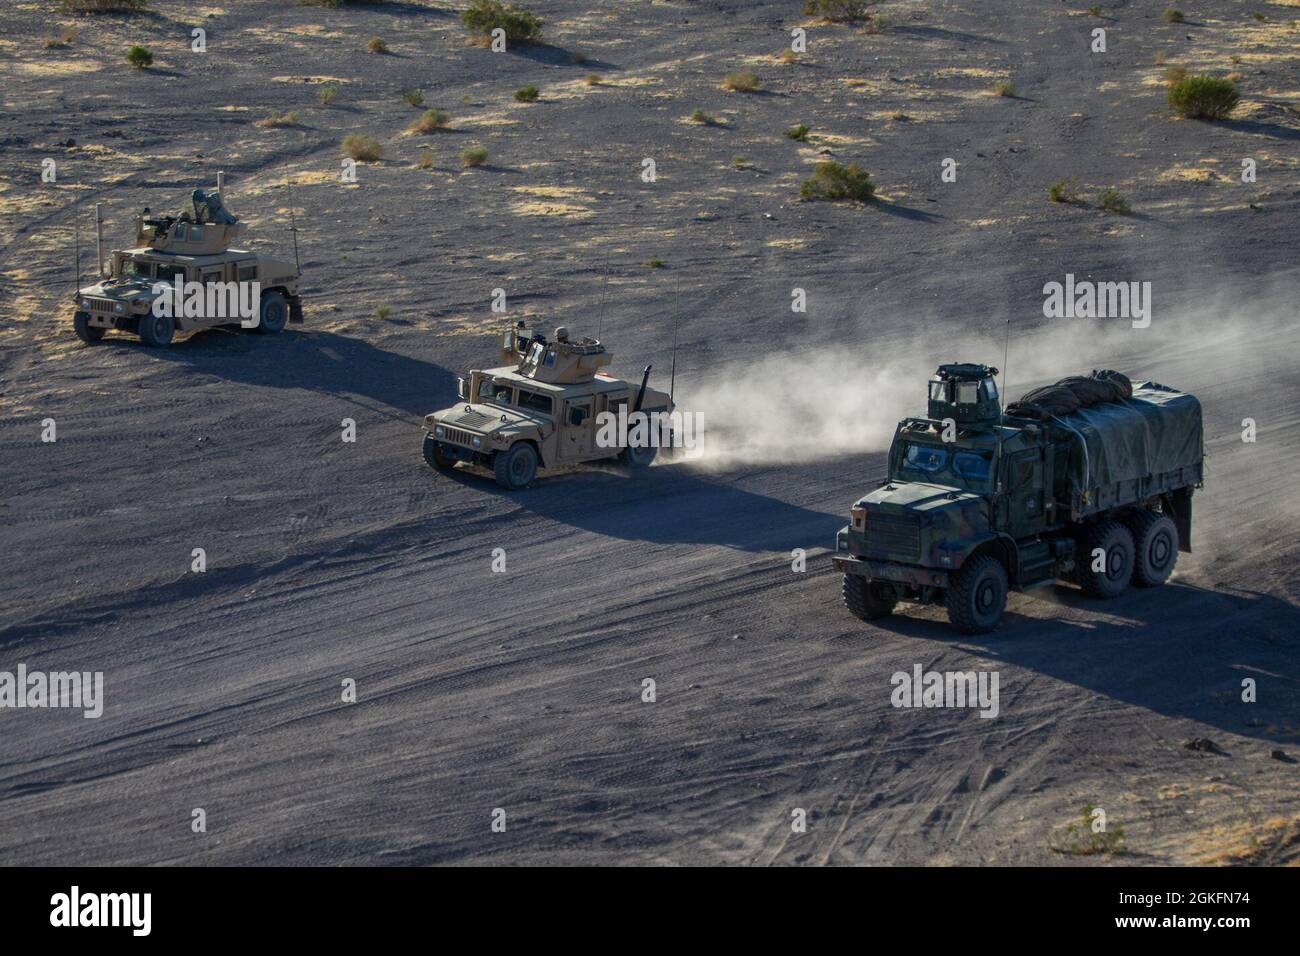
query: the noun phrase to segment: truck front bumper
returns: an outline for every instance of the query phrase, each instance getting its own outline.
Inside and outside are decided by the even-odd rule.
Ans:
[[[840,553],[833,557],[834,566],[843,573],[865,577],[869,579],[909,585],[919,588],[947,588],[949,581],[949,573],[943,570],[926,568],[890,562],[870,560]]]

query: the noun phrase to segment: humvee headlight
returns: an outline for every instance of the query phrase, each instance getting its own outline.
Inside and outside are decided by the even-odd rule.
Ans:
[[[434,430],[434,436],[441,439],[444,435],[444,427],[440,425],[437,425]]]
[[[472,438],[472,446],[477,449],[481,447],[482,443],[482,439],[479,435]]]
[[[117,313],[122,313],[126,310],[123,304],[119,302],[114,305],[114,311]]]
[[[866,516],[866,512],[864,507],[856,506],[851,508],[851,526],[854,530],[861,531],[865,530]]]
[[[91,304],[89,299],[83,299],[80,304],[83,309],[89,309]]]

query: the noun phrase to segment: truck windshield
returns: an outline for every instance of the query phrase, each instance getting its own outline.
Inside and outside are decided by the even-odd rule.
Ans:
[[[963,448],[949,449],[924,443],[908,442],[897,470],[899,474],[890,476],[902,481],[922,481],[933,484],[983,493],[990,490],[991,453]]]
[[[912,443],[908,445],[904,460],[907,467],[928,473],[940,471],[947,464],[948,454],[946,450],[930,446]]]

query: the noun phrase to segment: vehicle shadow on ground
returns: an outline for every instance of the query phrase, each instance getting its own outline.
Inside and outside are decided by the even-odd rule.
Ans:
[[[636,473],[615,464],[596,463],[557,471],[543,472],[526,490],[510,492],[500,488],[484,470],[461,468],[438,476],[489,492],[508,495],[524,510],[574,528],[618,539],[649,544],[689,544],[726,546],[745,551],[785,551],[826,545],[845,522],[842,515],[814,511],[736,487],[723,476],[705,476],[679,464],[663,464]]]
[[[1195,720],[1227,732],[1275,743],[1295,745],[1300,739],[1300,608],[1282,598],[1261,592],[1211,589],[1176,581],[1155,589],[1133,589],[1112,601],[1093,600],[1065,584],[1041,590],[1039,599],[1100,615],[1092,620],[1050,620],[1009,612],[993,634],[973,637],[958,635],[943,622],[907,616],[906,610],[878,623],[883,630],[974,647],[980,655],[1083,687],[1107,698],[1145,708],[1164,715]],[[1242,700],[1244,678],[1256,681],[1257,702],[1247,703]],[[1230,756],[1231,745],[1220,739],[1216,743]]]
[[[294,388],[373,400],[410,414],[422,416],[438,406],[439,396],[456,396],[455,374],[441,366],[379,348],[359,338],[324,331],[296,332],[290,327],[275,336],[235,329],[212,329],[201,331],[153,353],[172,363],[234,382],[273,388]]]

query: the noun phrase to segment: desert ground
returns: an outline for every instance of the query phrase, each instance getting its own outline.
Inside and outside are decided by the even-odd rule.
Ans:
[[[805,16],[799,2],[531,2],[544,42],[498,53],[470,41],[456,3],[427,0],[325,8],[278,0],[152,1],[144,14],[71,16],[50,0],[0,8],[0,489],[0,669],[103,671],[105,712],[0,709],[0,864],[1293,864],[1300,859],[1300,321],[1300,3],[1187,0],[1178,24],[1153,0],[1086,5],[1047,0],[888,1],[874,30]],[[997,364],[1008,392],[1103,367],[1195,392],[1205,408],[1207,463],[1188,554],[1167,586],[1096,603],[1066,584],[1012,596],[1000,628],[978,640],[951,632],[941,608],[910,608],[873,627],[848,615],[828,556],[850,506],[882,471],[894,420],[924,410],[926,377],[944,360]],[[456,401],[455,376],[497,363],[494,330],[515,319],[601,337],[614,352],[613,372],[665,386],[675,356],[677,402],[706,416],[704,452],[632,475],[610,466],[547,473],[512,494],[470,468],[439,476],[420,457],[423,415]],[[298,225],[306,322],[275,337],[212,329],[151,350],[125,334],[85,347],[71,332],[75,276],[92,272],[92,206],[103,204],[105,246],[126,246],[139,208],[176,209],[220,170],[253,249],[291,258],[290,209]],[[889,675],[919,663],[929,670],[998,670],[1001,712],[894,709]],[[1044,318],[1042,285],[1068,275],[1152,283],[1152,321]],[[1169,68],[1235,76],[1243,99],[1227,121],[1175,119],[1164,100]],[[827,158],[869,169],[879,193],[867,203],[800,201],[800,182]],[[1123,853],[1062,854],[1057,835],[1091,803],[1124,829]],[[373,135],[384,155],[340,182],[340,139]],[[450,116],[432,136],[407,132],[422,107]],[[1049,202],[1048,185],[1077,176],[1080,202]],[[1097,208],[1107,186],[1129,197],[1129,216]],[[758,92],[724,90],[723,75],[752,70]],[[124,62],[133,42],[153,50],[148,70]],[[460,151],[487,147],[487,164],[464,169]],[[491,312],[493,289],[507,290],[508,315]],[[801,26],[807,51],[781,58]]]

